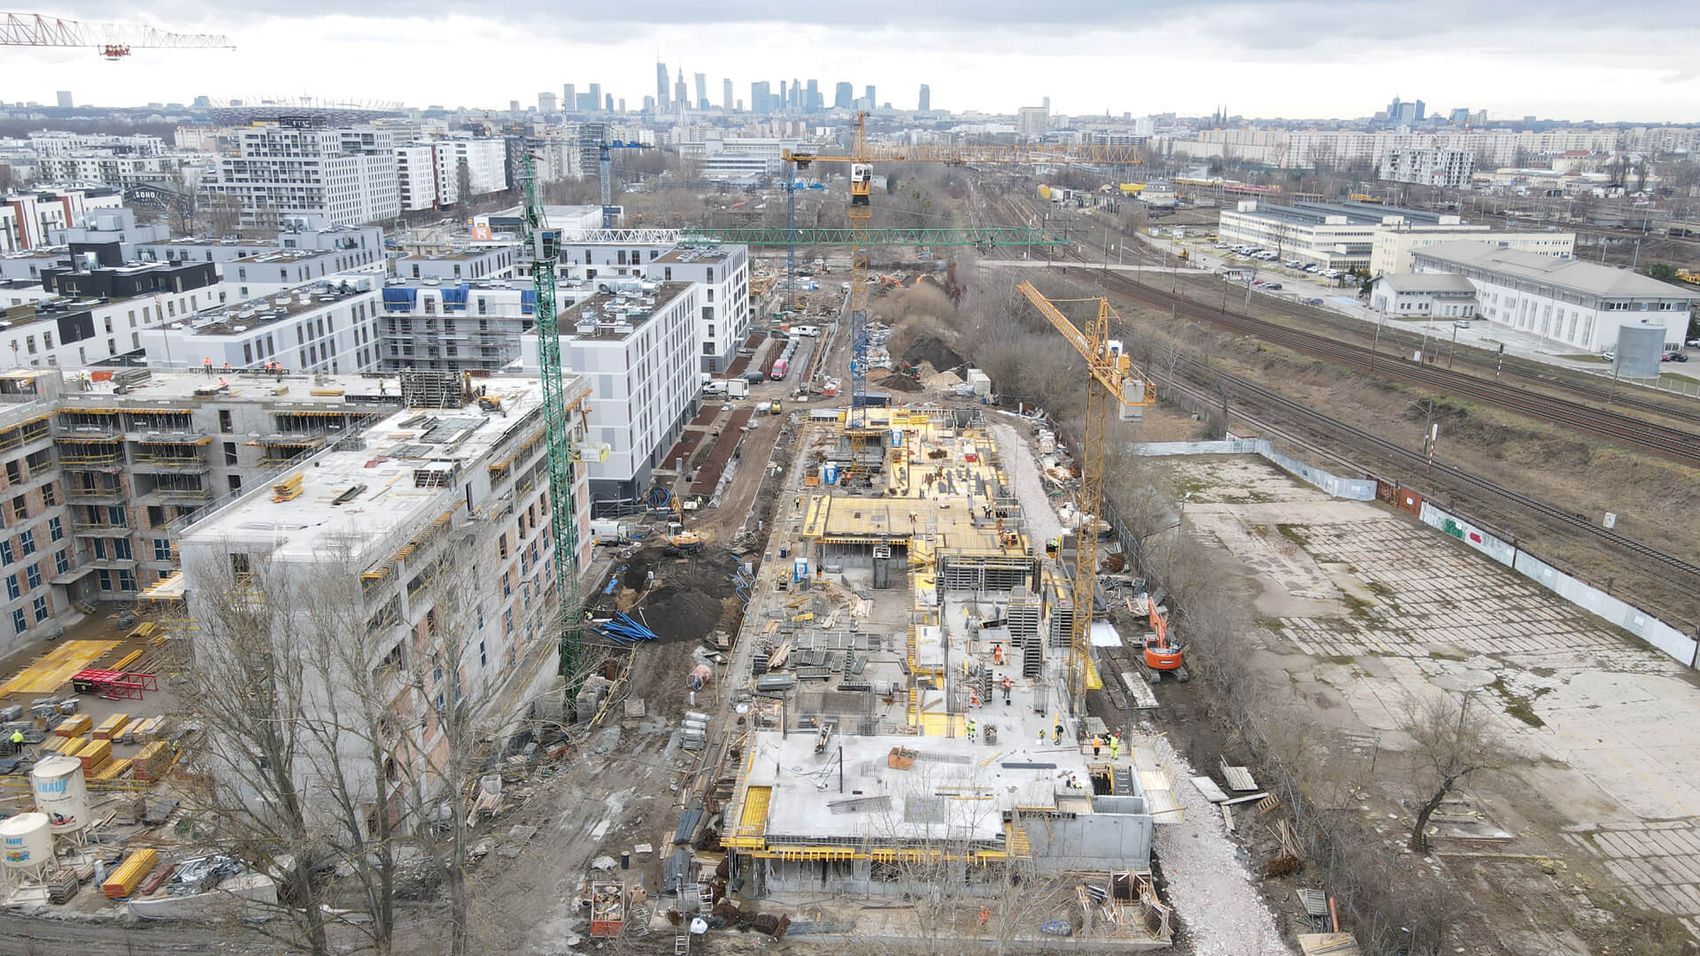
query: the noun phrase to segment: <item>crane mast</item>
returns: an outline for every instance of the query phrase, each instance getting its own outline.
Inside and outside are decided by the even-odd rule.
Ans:
[[[1016,287],[1087,362],[1088,374],[1084,430],[1079,459],[1081,475],[1076,504],[1080,517],[1071,595],[1072,606],[1067,677],[1071,703],[1078,714],[1085,689],[1090,629],[1096,586],[1096,542],[1101,512],[1107,410],[1112,401],[1119,405],[1122,420],[1136,419],[1156,401],[1155,384],[1137,375],[1119,342],[1109,338],[1112,317],[1118,319],[1106,298],[1089,299],[1098,306],[1082,330],[1029,282],[1023,281]]]
[[[567,682],[567,696],[570,701],[577,689],[582,626],[578,582],[578,532],[574,494],[572,436],[567,410],[557,317],[556,266],[559,249],[559,235],[548,230],[544,208],[539,198],[534,157],[527,152],[523,163],[522,180],[524,189],[523,246],[530,258],[536,294],[534,331],[538,339],[538,361],[543,394],[546,454],[548,465],[555,585],[560,607],[559,670]]]

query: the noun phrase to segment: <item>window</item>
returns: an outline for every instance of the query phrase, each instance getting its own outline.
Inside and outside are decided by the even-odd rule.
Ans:
[[[21,609],[14,610],[12,617],[14,628],[16,634],[22,634],[27,630],[28,624],[25,612]]]
[[[55,553],[55,563],[56,573],[63,574],[70,570],[69,551],[63,549]]]
[[[127,527],[127,517],[123,506],[107,506],[107,515],[108,523],[114,526],[123,527]]]
[[[227,476],[227,482],[228,488],[231,493],[236,493],[241,491],[241,476],[238,474],[231,474]]]
[[[233,432],[232,417],[230,410],[220,410],[218,414],[219,426],[220,431],[226,433]]]
[[[4,541],[0,541],[0,565],[8,565],[15,560],[12,543],[8,540]]]
[[[20,549],[21,555],[28,556],[36,552],[33,529],[23,531],[19,536]]]
[[[226,466],[235,466],[239,464],[238,452],[236,443],[232,442],[223,442],[224,460]]]
[[[15,519],[21,521],[28,518],[27,498],[23,495],[18,495],[13,498],[11,504],[13,515]]]
[[[36,622],[44,621],[49,615],[49,610],[46,596],[42,595],[35,598],[33,602],[34,618]]]
[[[56,542],[62,540],[64,536],[61,519],[58,517],[52,517],[48,522],[50,533],[50,540]]]
[[[124,591],[132,591],[136,590],[136,584],[134,573],[128,570],[122,570],[118,572],[118,578],[119,588]]]
[[[132,545],[129,539],[125,538],[113,539],[112,546],[113,554],[116,559],[123,560],[129,560],[133,559]]]
[[[29,587],[33,589],[40,586],[42,581],[42,576],[39,564],[31,564],[26,569],[26,575]]]
[[[160,538],[156,538],[152,541],[154,556],[156,561],[170,561],[172,548],[169,539]]]
[[[487,667],[486,641],[480,640],[479,645],[479,658],[481,668]]]
[[[22,596],[22,588],[17,575],[13,574],[7,576],[6,581],[8,597],[9,600],[14,600]]]

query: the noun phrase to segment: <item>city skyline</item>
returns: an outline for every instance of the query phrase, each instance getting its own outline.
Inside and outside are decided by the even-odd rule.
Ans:
[[[125,107],[272,88],[267,76],[302,76],[302,50],[339,69],[292,92],[330,98],[399,100],[410,106],[497,108],[514,99],[535,104],[537,91],[559,91],[569,71],[582,82],[595,75],[609,94],[635,105],[653,91],[656,60],[719,84],[729,78],[745,103],[751,82],[815,78],[828,106],[839,82],[876,86],[895,109],[914,109],[920,85],[929,85],[935,109],[1010,114],[1049,95],[1058,114],[1209,114],[1223,102],[1238,116],[1344,120],[1373,113],[1366,90],[1419,95],[1439,110],[1466,105],[1494,116],[1629,122],[1700,122],[1700,74],[1687,54],[1700,35],[1674,2],[1644,0],[1629,17],[1566,0],[1534,10],[1467,7],[1453,0],[1424,5],[1421,18],[1399,5],[1378,3],[1349,21],[1308,0],[1276,4],[1207,3],[1143,7],[1138,18],[1118,5],[1078,1],[1037,13],[1006,3],[941,5],[924,11],[903,10],[903,29],[876,26],[898,20],[896,4],[862,5],[872,27],[846,34],[839,12],[821,11],[817,19],[781,21],[748,2],[713,10],[663,2],[646,7],[641,23],[625,7],[591,3],[569,20],[523,5],[498,17],[468,17],[445,5],[376,3],[352,15],[309,2],[285,5],[264,0],[242,21],[197,0],[176,0],[147,11],[159,25],[175,30],[215,30],[232,36],[237,52],[209,51],[190,58],[139,50],[124,64],[108,64],[81,50],[7,49],[8,99],[53,103],[65,89],[80,103]],[[503,69],[444,70],[415,75],[389,68],[396,47],[422,58],[468,65],[499,63]],[[69,4],[55,13],[89,19],[143,17],[113,2]],[[1523,37],[1514,49],[1492,38],[1515,21]],[[1668,21],[1644,27],[1663,9]]]

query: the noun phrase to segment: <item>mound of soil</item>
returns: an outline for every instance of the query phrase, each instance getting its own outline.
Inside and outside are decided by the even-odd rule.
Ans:
[[[899,373],[892,373],[875,382],[878,386],[896,391],[909,392],[918,392],[922,390],[922,386],[912,377]]]
[[[657,633],[663,642],[699,641],[723,624],[730,627],[729,617],[736,613],[735,587],[733,577],[738,561],[727,551],[711,548],[697,555],[672,558],[664,556],[659,549],[644,549],[631,557],[624,580],[628,585],[635,579],[640,587],[650,570],[654,571],[658,587],[644,594],[629,613]]]
[[[918,365],[924,362],[929,363],[936,369],[951,369],[964,365],[964,359],[952,348],[934,335],[923,332],[902,352],[901,359],[905,364]]]

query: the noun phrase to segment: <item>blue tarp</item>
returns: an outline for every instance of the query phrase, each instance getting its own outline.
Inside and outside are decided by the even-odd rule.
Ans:
[[[383,291],[383,299],[386,311],[395,312],[411,312],[415,310],[417,299],[417,289],[409,287],[385,287]]]
[[[452,311],[464,311],[467,305],[469,286],[466,282],[455,286],[446,286],[441,289],[441,295],[445,312]]]

